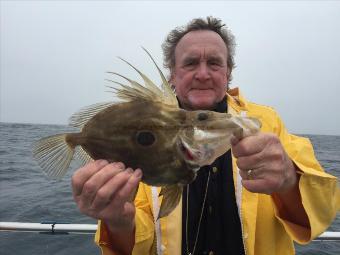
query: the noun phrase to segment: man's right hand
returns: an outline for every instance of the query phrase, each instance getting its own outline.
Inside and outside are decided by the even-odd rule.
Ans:
[[[103,220],[112,234],[126,232],[130,232],[134,230],[134,225],[135,207],[133,201],[134,195],[137,189],[142,176],[141,170],[137,168],[134,172],[132,168],[125,168],[124,163],[109,163],[105,160],[96,160],[77,170],[72,178],[72,183],[73,195],[79,209],[83,213],[93,218]]]

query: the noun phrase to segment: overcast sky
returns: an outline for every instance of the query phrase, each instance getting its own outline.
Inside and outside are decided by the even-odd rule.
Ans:
[[[340,1],[334,1],[186,1],[52,1],[1,1],[1,87],[0,122],[9,122],[66,124],[69,116],[80,108],[90,104],[111,100],[111,95],[106,92],[106,78],[111,78],[105,71],[116,71],[136,79],[137,75],[115,56],[120,56],[132,62],[158,83],[158,74],[140,46],[147,48],[162,67],[161,44],[169,31],[176,26],[185,24],[192,18],[211,15],[221,18],[233,32],[237,41],[236,58],[237,67],[233,73],[232,87],[240,87],[245,97],[254,102],[271,106],[279,112],[289,131],[301,134],[327,134],[340,135]]]

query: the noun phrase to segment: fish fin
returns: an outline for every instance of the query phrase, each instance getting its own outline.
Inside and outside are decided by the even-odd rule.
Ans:
[[[33,146],[32,152],[33,156],[38,163],[38,164],[43,170],[47,175],[48,177],[53,178],[61,178],[66,172],[69,166],[74,154],[74,148],[67,143],[65,139],[67,134],[58,134],[60,135],[55,135],[43,138],[36,142]]]
[[[181,198],[182,192],[182,187],[175,184],[173,185],[169,185],[164,187],[163,186],[159,194],[159,196],[163,196],[161,206],[159,211],[158,218],[159,219],[168,215],[175,209],[179,202]]]
[[[177,106],[178,106],[178,102],[174,92],[169,83],[165,77],[161,70],[158,66],[156,62],[150,53],[143,47],[142,48],[148,55],[153,62],[157,69],[162,80],[162,88],[163,92],[165,95],[166,103],[170,105]]]
[[[124,76],[114,72],[108,72],[108,73],[119,76],[131,83],[127,85],[114,81],[110,81],[119,85],[119,87],[114,89],[113,93],[119,98],[125,101],[131,101],[141,99],[151,101],[153,102],[158,101],[168,105],[174,106],[177,108],[179,108],[177,99],[170,85],[166,79],[164,75],[154,60],[151,55],[147,50],[143,48],[149,56],[155,65],[161,77],[162,81],[162,85],[161,89],[144,74],[131,64],[127,61],[121,58],[120,59],[126,63],[134,69],[142,78],[144,82],[144,86],[139,83]]]
[[[116,81],[112,80],[106,79],[107,81],[112,82],[120,86],[120,88],[108,86],[106,87],[113,89],[113,93],[119,98],[125,101],[131,101],[140,99],[149,100],[149,102],[152,98],[156,98],[154,92],[142,86],[142,85],[135,81],[129,79],[117,73],[113,72],[107,72],[121,77],[122,77],[130,82],[130,85],[126,85]]]
[[[160,94],[161,92],[161,90],[144,74],[135,67],[130,63],[122,58],[119,57],[119,58],[131,67],[140,75],[144,82],[146,88],[152,91],[157,94]]]
[[[130,79],[120,74],[113,72],[108,72],[108,73],[121,77],[129,82],[129,84],[123,84],[116,81],[108,80],[115,83],[119,85],[119,87],[113,87],[114,91],[113,92],[117,97],[125,101],[131,101],[135,100],[142,99],[149,101],[162,100],[163,96],[162,92],[152,81],[139,71],[138,72],[142,77],[145,83],[145,87],[136,81]],[[127,63],[131,66],[136,70],[139,70],[134,67],[128,62],[122,59],[123,61]]]
[[[80,160],[83,165],[86,165],[88,163],[93,161],[93,160],[90,156],[81,146],[77,146],[75,152],[75,156]]]
[[[84,125],[94,116],[98,113],[115,104],[114,102],[106,102],[102,103],[99,103],[88,106],[81,109],[77,112],[72,115],[69,119],[69,125],[73,127],[79,128],[83,128]]]

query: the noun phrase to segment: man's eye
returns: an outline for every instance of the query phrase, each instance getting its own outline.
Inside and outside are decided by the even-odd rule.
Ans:
[[[216,71],[220,69],[222,65],[221,66],[220,62],[210,62],[209,65],[212,70],[216,70]]]
[[[193,66],[194,64],[194,62],[189,62],[185,63],[185,66]]]
[[[213,61],[208,63],[212,66],[220,66],[220,63],[215,61]]]

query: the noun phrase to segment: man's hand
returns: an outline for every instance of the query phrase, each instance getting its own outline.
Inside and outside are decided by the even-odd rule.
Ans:
[[[109,163],[105,160],[98,160],[88,164],[76,171],[72,178],[73,195],[79,209],[83,213],[93,218],[102,220],[105,222],[111,233],[118,233],[122,231],[129,232],[133,231],[134,227],[135,206],[132,200],[141,179],[142,173],[139,168],[134,171],[130,168],[125,168],[123,163]]]
[[[295,166],[286,153],[278,137],[272,134],[264,133],[259,133],[252,136],[246,137],[239,141],[236,139],[232,139],[232,150],[233,154],[237,159],[237,165],[240,170],[240,174],[242,178],[242,183],[245,188],[252,192],[271,194],[274,193],[284,193],[294,188],[297,183],[297,176]]]

